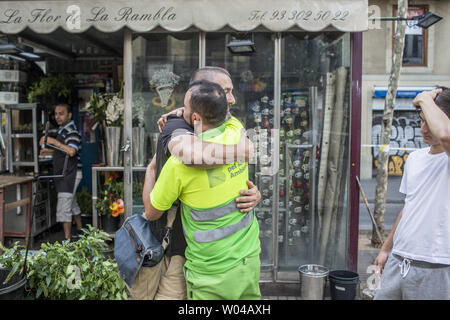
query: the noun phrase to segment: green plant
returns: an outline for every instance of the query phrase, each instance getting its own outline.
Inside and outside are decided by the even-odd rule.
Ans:
[[[81,192],[76,193],[77,201],[82,213],[89,215],[92,215],[92,196],[89,192],[87,188],[83,186]]]
[[[27,291],[29,296],[38,299],[60,299],[81,300],[88,299],[99,300],[128,299],[125,283],[121,278],[117,265],[113,259],[107,258],[101,253],[109,248],[105,241],[109,239],[108,235],[101,230],[88,226],[88,229],[83,229],[84,233],[77,242],[66,241],[52,243],[43,243],[37,252],[28,255],[27,262],[27,281],[28,287]],[[14,274],[22,273],[24,260],[23,254],[24,246],[16,242],[12,248],[8,249],[0,245],[0,249],[5,251],[0,257],[0,265],[4,268],[12,270],[5,281],[7,283]]]
[[[115,217],[122,213],[123,213],[123,182],[118,181],[119,176],[115,173],[110,172],[112,173],[108,173],[96,204],[97,211],[103,215],[110,214]]]
[[[35,102],[39,96],[52,95],[59,97],[63,97],[67,98],[71,94],[72,88],[72,79],[66,74],[61,73],[54,75],[49,74],[32,83],[29,89],[28,96],[28,101],[31,103]]]

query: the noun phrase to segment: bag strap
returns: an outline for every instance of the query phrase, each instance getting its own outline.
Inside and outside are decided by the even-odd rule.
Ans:
[[[166,228],[167,230],[162,242],[162,245],[165,251],[169,243],[169,238],[170,232],[172,228],[174,220],[175,220],[178,207],[178,205],[174,205],[168,210],[167,223]]]
[[[135,249],[135,252],[138,253],[142,252],[142,246],[138,246],[137,243],[136,239],[134,235],[134,233],[130,225],[128,224],[124,224],[125,227],[128,232],[129,235],[132,240],[131,242],[132,242]]]
[[[173,225],[174,220],[175,220],[178,207],[178,205],[174,205],[168,210],[167,223],[166,227],[171,229]]]

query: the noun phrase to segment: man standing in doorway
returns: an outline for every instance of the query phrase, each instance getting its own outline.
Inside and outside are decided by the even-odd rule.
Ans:
[[[391,232],[382,247],[374,263],[382,274],[380,288],[376,293],[375,299],[403,300],[450,299],[450,89],[446,88],[421,93],[414,99],[413,103],[420,111],[421,125],[420,129],[424,142],[431,146],[412,152],[407,159],[399,192],[406,194],[405,205],[399,214]]]
[[[82,178],[80,157],[81,149],[81,137],[72,118],[71,107],[67,104],[58,104],[55,108],[55,119],[59,127],[57,138],[47,137],[47,144],[55,146],[56,150],[48,148],[42,149],[40,154],[43,155],[53,154],[53,166],[54,174],[62,174],[65,160],[67,153],[68,157],[66,173],[64,177],[54,179],[55,187],[58,194],[57,209],[56,217],[58,222],[63,223],[64,239],[71,239],[72,216],[76,222],[77,235],[81,232],[82,224],[80,215],[81,211],[77,203],[75,195],[77,187]],[[44,136],[39,140],[42,148],[44,144]]]
[[[243,213],[236,207],[236,200],[241,190],[246,187],[248,180],[248,162],[225,164],[214,169],[206,170],[184,165],[177,157],[171,156],[164,166],[150,196],[150,211],[145,213],[149,220],[157,220],[178,198],[181,202],[181,211],[183,228],[187,244],[186,253],[185,274],[188,299],[260,299],[259,280],[260,263],[259,258],[260,248],[258,223],[253,213]],[[241,130],[234,130],[234,134],[226,133],[225,120],[228,111],[225,93],[221,86],[205,80],[192,83],[186,95],[185,101],[184,120],[192,126],[200,122],[200,132],[196,132],[198,138],[204,141],[226,144],[237,144],[241,137]]]

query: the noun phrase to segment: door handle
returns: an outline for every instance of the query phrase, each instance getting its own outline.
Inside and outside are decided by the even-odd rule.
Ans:
[[[127,138],[126,144],[120,148],[120,152],[128,152],[130,148],[130,142]]]

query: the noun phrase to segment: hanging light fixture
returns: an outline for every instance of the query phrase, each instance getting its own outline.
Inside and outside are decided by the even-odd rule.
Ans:
[[[242,40],[234,39],[230,41],[227,45],[228,50],[233,54],[240,55],[250,55],[256,52],[253,33],[252,34],[252,38],[251,40],[247,39]]]
[[[427,12],[425,15],[419,17],[417,24],[417,26],[418,26],[425,29],[429,28],[432,25],[438,22],[443,18],[431,12]]]
[[[41,57],[40,56],[31,52],[33,50],[28,50],[22,49],[22,48],[11,43],[7,43],[9,44],[1,44],[0,47],[0,54],[7,54],[18,57],[18,56],[31,59],[38,59]]]
[[[412,24],[425,29],[426,29],[438,22],[443,18],[437,15],[432,12],[428,12],[425,14],[420,16],[416,16],[411,18],[393,17],[379,17],[369,18],[369,20],[391,21],[412,21],[416,23]]]
[[[22,51],[13,44],[1,44],[0,47],[0,53],[3,54],[16,54]]]

